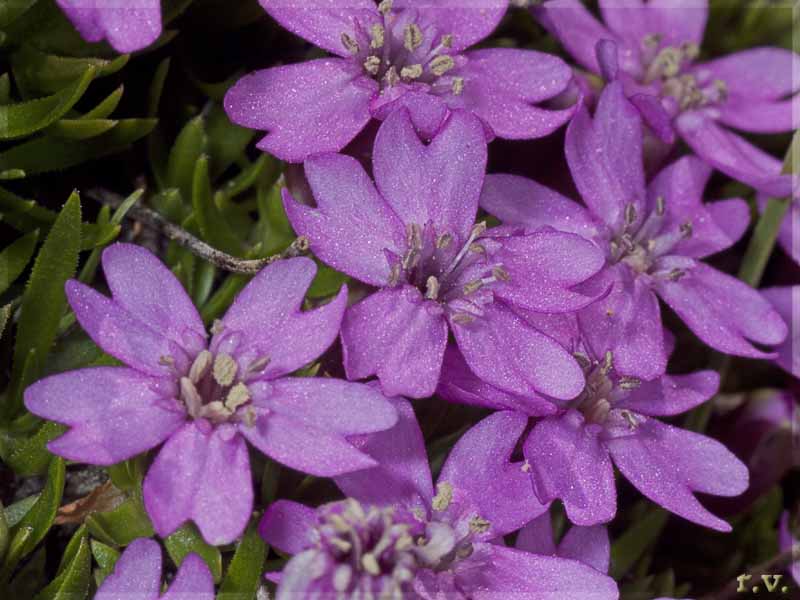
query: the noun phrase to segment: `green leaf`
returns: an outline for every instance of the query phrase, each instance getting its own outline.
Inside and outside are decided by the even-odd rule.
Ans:
[[[151,537],[155,534],[151,523],[147,515],[140,497],[135,494],[111,511],[94,513],[88,516],[85,522],[92,536],[107,544],[117,546],[126,546],[136,539],[142,537]]]
[[[19,476],[28,477],[40,475],[48,468],[51,455],[45,445],[65,432],[65,426],[52,422],[44,422],[35,434],[11,437],[0,431],[0,439],[2,439],[3,459]]]
[[[12,304],[10,303],[4,306],[0,307],[0,341],[2,338],[9,318],[11,314]]]
[[[0,502],[0,564],[2,564],[10,542],[9,526],[3,506],[2,502]]]
[[[62,497],[65,479],[65,465],[63,459],[53,456],[48,469],[47,481],[43,491],[31,509],[13,529],[14,535],[28,527],[33,530],[21,552],[23,556],[31,552],[39,542],[43,540],[54,520]]]
[[[30,526],[24,526],[19,529],[10,531],[11,539],[5,559],[0,570],[0,589],[2,589],[3,584],[7,581],[19,562],[26,554],[25,550],[30,540],[34,534],[34,529]]]
[[[138,456],[106,468],[114,485],[119,489],[126,492],[133,492],[139,489],[143,480],[146,469],[146,462],[145,455]]]
[[[22,519],[31,509],[38,499],[41,494],[36,494],[27,497],[12,504],[5,509],[5,517],[10,528],[18,524]]]
[[[613,543],[611,549],[611,567],[609,573],[614,579],[618,580],[628,573],[645,552],[655,541],[659,537],[668,518],[669,514],[663,509],[652,507],[643,518],[639,519],[619,537]]]
[[[124,119],[117,122],[117,125],[105,133],[87,140],[67,139],[47,135],[24,142],[0,154],[0,169],[21,168],[29,175],[66,169],[80,164],[122,151],[134,142],[149,134],[158,122],[153,119]]]
[[[65,115],[83,95],[95,75],[95,67],[88,67],[78,79],[66,88],[48,97],[21,103],[0,106],[0,139],[12,139],[29,135],[50,125]]]
[[[47,553],[45,547],[41,545],[23,565],[14,572],[14,578],[4,590],[8,597],[13,598],[33,598],[38,590],[40,590],[47,579],[45,571]]]
[[[59,323],[67,305],[64,287],[67,280],[74,276],[77,266],[81,235],[81,214],[80,201],[77,193],[73,193],[58,216],[38,254],[22,300],[21,311],[17,329],[17,341],[15,346],[11,388],[12,392],[6,408],[6,414],[12,414],[21,406],[21,393],[39,374],[58,330]],[[25,364],[32,360],[32,364]]]
[[[10,78],[8,73],[4,73],[4,74],[0,76],[0,105],[5,105],[11,103],[11,87]]]
[[[205,542],[193,524],[186,524],[165,539],[164,543],[168,553],[178,568],[189,553],[196,553],[206,562],[216,582],[220,582],[222,567],[222,559],[219,549]]]
[[[112,129],[118,125],[119,121],[107,119],[86,119],[82,117],[77,119],[62,119],[52,125],[46,129],[46,134],[59,138],[74,140],[82,140],[96,137]]]
[[[105,119],[111,115],[116,109],[120,102],[124,91],[124,86],[120,85],[107,97],[94,108],[79,118],[84,119]]]
[[[248,528],[238,545],[221,585],[216,600],[233,600],[254,598],[261,582],[263,575],[263,569],[267,551],[267,547],[258,532],[256,524],[252,523]]]
[[[213,198],[209,176],[209,170],[208,157],[204,155],[197,160],[194,171],[192,196],[194,215],[204,240],[213,246],[230,254],[237,255],[241,254],[242,248],[239,239],[231,229],[224,217],[219,210]]]
[[[92,553],[99,567],[99,578],[96,574],[96,583],[98,587],[102,582],[112,571],[120,555],[118,551],[111,547],[96,540],[91,540],[91,547]]]
[[[6,170],[0,171],[0,180],[9,180],[24,179],[27,175],[24,170],[18,169],[10,169]]]
[[[331,296],[338,293],[342,285],[348,281],[348,276],[325,265],[318,263],[318,272],[309,289],[307,295],[311,298],[323,298]]]
[[[9,287],[22,273],[29,262],[35,249],[38,238],[38,231],[33,231],[17,240],[5,248],[0,253],[0,294],[4,293]]]
[[[87,69],[95,69],[95,79],[115,73],[125,66],[129,59],[129,55],[121,55],[111,60],[96,58],[79,58],[58,56],[42,52],[30,44],[24,44],[12,57],[12,66],[17,84],[26,91],[34,91],[48,94],[57,92],[82,76]]]
[[[207,149],[207,139],[202,116],[198,116],[187,123],[178,136],[170,152],[167,165],[166,180],[167,187],[171,187],[179,189],[184,200],[191,199],[195,172],[195,166]]]
[[[208,114],[206,129],[208,137],[208,152],[211,158],[212,172],[215,177],[219,175],[243,156],[246,148],[255,135],[253,130],[241,127],[232,123],[223,109],[219,105],[213,104]]]
[[[3,28],[14,21],[18,18],[37,2],[37,0],[4,0],[0,2],[0,28]]]
[[[39,593],[35,596],[34,600],[82,600],[88,597],[91,567],[91,555],[89,538],[83,526],[76,533],[66,551],[63,563],[56,578]]]

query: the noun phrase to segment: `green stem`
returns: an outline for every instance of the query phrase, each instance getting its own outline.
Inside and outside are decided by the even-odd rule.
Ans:
[[[760,283],[766,266],[775,246],[781,224],[790,207],[791,198],[769,200],[755,227],[737,277],[755,289]],[[711,416],[713,401],[709,401],[693,410],[687,417],[685,423],[686,428],[699,432],[704,431]],[[783,164],[782,174],[791,174],[800,171],[797,167],[800,160],[800,129],[795,133]],[[731,359],[730,355],[715,353],[711,360],[711,367],[720,374],[720,388],[730,368]]]

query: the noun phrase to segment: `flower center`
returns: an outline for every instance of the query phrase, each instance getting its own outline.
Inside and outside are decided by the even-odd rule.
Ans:
[[[410,524],[396,520],[393,508],[364,507],[353,498],[323,507],[320,522],[316,529],[319,549],[333,561],[333,571],[326,571],[331,578],[333,589],[344,597],[357,597],[351,594],[362,593],[363,597],[388,598],[401,598],[408,594],[417,566],[414,550],[414,541],[410,533]]]
[[[463,92],[464,78],[452,74],[462,57],[451,53],[453,37],[448,34],[442,35],[432,26],[420,26],[416,21],[416,13],[412,10],[393,11],[391,0],[383,0],[378,8],[382,20],[365,25],[356,23],[355,38],[346,32],[341,35],[341,43],[366,73],[380,84],[382,89],[392,88],[400,83],[425,83],[434,93],[459,95]]]
[[[438,234],[431,223],[425,225],[411,224],[407,226],[405,253],[401,256],[391,253],[386,254],[391,266],[389,286],[396,285],[402,281],[415,286],[421,291],[426,299],[437,302],[445,308],[456,322],[468,323],[483,314],[482,307],[493,301],[492,284],[510,279],[502,264],[492,259],[492,255],[499,247],[499,243],[489,238],[480,238],[486,229],[486,224],[482,222],[474,225],[466,241],[459,248],[454,242],[455,236],[448,232]]]
[[[669,252],[682,240],[691,237],[693,232],[692,223],[688,221],[675,228],[665,230],[666,221],[665,214],[665,201],[663,197],[657,197],[655,206],[645,218],[640,220],[633,202],[625,206],[622,229],[609,241],[609,258],[612,263],[624,262],[637,273],[650,273],[658,258]],[[656,272],[652,274],[678,280],[686,273],[681,269],[675,268],[665,272]]]
[[[680,112],[717,104],[725,101],[727,94],[727,86],[723,80],[712,78],[710,73],[697,72],[693,73],[688,72],[694,61],[699,56],[699,47],[693,43],[685,43],[678,46],[661,46],[661,36],[654,34],[645,37],[642,43],[641,53],[643,72],[639,75],[643,84],[660,83],[662,98],[674,100],[676,112]]]
[[[601,425],[605,424],[615,404],[630,391],[641,385],[641,381],[635,378],[627,377],[617,377],[613,375],[613,356],[609,350],[604,356],[602,362],[590,359],[587,355],[580,353],[574,355],[585,372],[586,382],[584,390],[576,399],[572,401],[571,406],[582,413],[586,422]],[[637,424],[635,415],[623,409],[619,414],[634,428]]]

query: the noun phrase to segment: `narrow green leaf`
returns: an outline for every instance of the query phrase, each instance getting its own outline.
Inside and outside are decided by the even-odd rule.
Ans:
[[[32,139],[16,146],[0,154],[0,169],[20,168],[30,175],[66,169],[89,161],[120,152],[136,141],[150,133],[157,123],[155,119],[124,119],[117,122],[116,126],[101,135],[86,140],[66,139],[48,135]]]
[[[73,140],[82,140],[96,137],[114,128],[120,121],[105,119],[86,119],[82,117],[77,119],[61,119],[46,129],[45,133],[54,137]]]
[[[47,481],[41,494],[31,509],[13,529],[14,534],[29,527],[33,530],[22,551],[22,556],[26,555],[32,551],[38,543],[44,539],[54,520],[62,497],[65,479],[65,468],[64,459],[53,456],[48,469]]]
[[[0,570],[0,586],[7,581],[9,577],[26,553],[25,551],[31,538],[34,534],[34,529],[30,526],[26,525],[18,529],[13,529],[10,531],[11,539],[5,559]]]
[[[193,182],[195,177],[195,166],[207,149],[207,138],[202,116],[198,116],[187,123],[179,134],[170,152],[167,165],[166,180],[167,186],[179,189],[184,200],[192,199]]]
[[[38,254],[22,301],[21,314],[18,322],[11,387],[12,392],[6,414],[13,414],[20,407],[22,390],[38,376],[57,333],[60,320],[65,311],[67,303],[64,288],[66,281],[75,275],[80,247],[81,215],[80,201],[77,193],[73,193],[58,216]],[[26,373],[26,360],[33,360],[30,373]],[[32,351],[36,356],[30,359]]]
[[[65,115],[83,95],[95,75],[95,67],[88,67],[79,78],[66,88],[48,97],[21,103],[0,106],[0,139],[12,139],[29,135],[50,125]]]
[[[208,153],[211,158],[212,173],[214,177],[218,176],[243,156],[246,148],[255,135],[253,130],[234,125],[220,105],[214,104],[208,113],[206,128],[208,139]]]
[[[44,422],[35,434],[11,437],[5,439],[2,445],[4,449],[3,459],[19,476],[28,477],[40,475],[48,468],[51,455],[45,445],[65,432],[65,426],[52,422]],[[5,438],[6,434],[0,431],[0,436]]]
[[[82,75],[89,67],[95,70],[95,79],[115,73],[127,64],[129,55],[121,55],[111,60],[96,58],[80,58],[59,56],[43,52],[29,44],[23,44],[21,48],[12,55],[12,65],[17,84],[27,92],[35,92],[48,94],[57,92],[70,84]]]
[[[17,240],[5,248],[0,253],[0,294],[4,293],[9,287],[22,273],[29,262],[35,249],[38,238],[38,231],[33,231]]]
[[[213,198],[209,176],[209,168],[208,157],[204,155],[197,160],[194,170],[192,198],[194,211],[194,215],[204,240],[216,248],[238,256],[242,251],[241,243],[219,210]]]
[[[279,172],[281,165],[280,161],[263,152],[257,159],[234,178],[226,182],[219,191],[227,197],[231,198],[249,189],[255,185],[264,172]]]
[[[65,556],[66,561],[56,578],[39,593],[35,596],[34,600],[82,600],[87,597],[89,590],[91,567],[91,555],[89,538],[83,527],[75,535],[70,543],[75,548],[69,548]],[[71,551],[72,557],[68,559]]]
[[[0,2],[0,28],[4,28],[18,18],[37,2],[37,0],[15,0]]]
[[[82,119],[105,119],[111,115],[116,109],[120,102],[124,91],[124,86],[120,85],[107,97],[94,108],[80,117]]]
[[[317,274],[308,291],[308,297],[313,298],[324,298],[337,294],[343,284],[347,282],[348,276],[325,265],[318,263],[318,269]]]
[[[91,540],[91,547],[92,553],[99,567],[100,577],[96,577],[96,584],[99,586],[102,582],[112,571],[120,555],[118,551],[111,547],[96,540]]]
[[[0,564],[2,564],[10,542],[9,526],[3,506],[2,502],[0,502]]]
[[[8,523],[8,526],[11,528],[18,524],[22,519],[31,509],[38,499],[41,494],[34,494],[16,502],[8,506],[5,510],[5,517]]]
[[[11,87],[10,78],[8,73],[5,73],[0,76],[0,105],[8,105],[11,101]]]
[[[0,171],[0,180],[6,181],[11,180],[24,179],[27,175],[25,171],[20,169],[9,169],[7,170]]]
[[[267,548],[258,532],[255,522],[247,530],[239,543],[220,587],[216,600],[233,600],[254,598],[263,577],[264,561],[266,557]]]
[[[178,568],[189,553],[196,553],[205,561],[212,573],[215,583],[221,580],[222,560],[219,549],[205,542],[193,524],[186,524],[165,539],[164,543],[168,553]]]
[[[611,567],[609,573],[614,579],[618,580],[628,573],[635,564],[660,535],[667,521],[669,514],[661,508],[652,507],[643,518],[637,520],[633,525],[614,541],[611,548]]]
[[[0,582],[0,587],[6,593],[6,597],[15,598],[32,598],[41,587],[46,580],[45,570],[46,558],[46,552],[45,547],[41,546],[24,562],[22,566],[13,571],[14,578],[7,587],[3,588]],[[0,576],[0,581],[4,578]],[[10,575],[11,571],[7,574]]]
[[[94,513],[87,517],[85,522],[92,536],[107,544],[115,546],[126,546],[136,539],[142,537],[151,537],[155,534],[151,523],[145,511],[141,498],[137,496],[132,496],[111,511]]]
[[[12,308],[12,304],[10,303],[0,308],[0,340],[1,340],[5,331],[6,326],[10,317]]]

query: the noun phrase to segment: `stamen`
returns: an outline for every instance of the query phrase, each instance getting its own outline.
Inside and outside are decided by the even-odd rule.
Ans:
[[[600,371],[602,375],[606,375],[612,369],[613,363],[613,353],[609,350],[604,354],[603,362],[601,366]]]
[[[221,353],[216,356],[213,366],[213,376],[215,380],[220,386],[227,387],[231,385],[235,379],[238,369],[238,363],[228,354]]]
[[[348,565],[344,564],[338,566],[334,572],[333,581],[334,589],[341,594],[341,593],[345,592],[350,584],[352,577],[352,568]]]
[[[486,253],[485,252],[485,247],[480,244],[474,243],[469,246],[469,251],[473,253],[480,254]]]
[[[681,45],[681,49],[683,53],[684,57],[690,61],[694,61],[699,56],[700,52],[699,46],[695,43],[691,42],[686,42]]]
[[[419,78],[423,73],[423,69],[422,65],[418,64],[407,66],[402,68],[400,73],[401,79],[412,80]]]
[[[203,350],[198,354],[189,371],[189,378],[195,385],[205,376],[213,361],[213,356],[211,352],[207,350]]]
[[[632,390],[638,388],[642,383],[640,379],[632,377],[622,377],[619,381],[618,385],[621,389],[626,390]]]
[[[409,52],[413,52],[419,48],[422,44],[424,39],[423,34],[420,28],[417,24],[409,24],[404,31],[404,46]]]
[[[451,56],[447,55],[439,55],[429,62],[429,70],[436,76],[441,76],[443,75],[455,67],[455,62]]]
[[[484,285],[482,280],[478,279],[468,283],[463,286],[463,291],[464,295],[469,295],[477,291]]]
[[[163,366],[174,367],[175,363],[175,361],[173,357],[168,355],[165,355],[160,357],[158,363]]]
[[[688,238],[692,236],[693,232],[693,227],[691,222],[686,222],[680,226],[679,230],[681,234],[684,238]]]
[[[626,409],[622,409],[620,412],[621,416],[627,421],[629,425],[631,430],[635,430],[638,426],[638,422],[634,416],[630,411]]]
[[[497,280],[505,282],[509,281],[511,278],[510,274],[501,266],[495,266],[492,270],[493,277]]]
[[[453,35],[451,34],[446,34],[442,37],[441,44],[442,46],[446,48],[451,48],[453,43]]]
[[[211,333],[215,335],[222,332],[225,328],[224,324],[221,320],[217,319],[215,319],[210,330]]]
[[[450,318],[454,323],[462,325],[466,325],[471,323],[475,320],[473,316],[463,312],[461,313],[457,313]]]
[[[393,0],[382,0],[378,6],[379,13],[385,16],[392,10]]]
[[[251,375],[259,373],[264,370],[271,361],[270,357],[266,356],[258,359],[249,364],[246,371],[246,375]]]
[[[330,539],[330,542],[339,550],[345,553],[349,552],[352,548],[352,544],[349,542],[340,538],[335,537]]]
[[[663,196],[658,196],[656,199],[656,214],[659,216],[663,216],[665,212],[665,200]]]
[[[687,273],[683,270],[678,268],[674,268],[667,274],[667,278],[672,281],[677,281],[681,279]]]
[[[452,501],[453,495],[453,490],[452,485],[446,482],[439,482],[436,487],[437,493],[432,502],[432,507],[434,511],[440,512],[446,510]]]
[[[188,377],[182,377],[180,380],[180,386],[181,398],[186,406],[190,416],[195,417],[199,416],[202,409],[202,400],[193,382]]]
[[[446,249],[451,243],[453,239],[452,234],[446,233],[439,236],[436,241],[436,245],[437,249]]]
[[[383,25],[376,23],[371,26],[371,42],[370,44],[371,48],[376,49],[382,48],[385,42],[385,30]]]
[[[464,87],[464,77],[454,77],[451,90],[454,96],[459,96],[463,93]]]
[[[240,382],[231,388],[225,401],[225,406],[233,412],[235,412],[237,408],[247,403],[251,398],[249,390],[245,384]]]
[[[381,61],[380,57],[374,56],[369,56],[363,64],[364,67],[367,72],[373,75],[377,75],[380,67]]]
[[[346,33],[342,33],[341,37],[341,41],[346,50],[352,54],[356,55],[360,52],[360,48],[356,40]]]
[[[470,519],[469,524],[469,528],[472,533],[477,534],[482,534],[488,531],[492,524],[487,520],[477,515]]]
[[[624,215],[625,222],[626,226],[632,225],[636,220],[637,214],[635,205],[632,203],[630,203],[625,206]]]
[[[432,300],[436,300],[438,297],[440,286],[438,279],[434,276],[429,276],[426,283],[426,292],[425,297]]]
[[[395,66],[391,66],[387,71],[385,75],[384,74],[384,79],[387,85],[391,87],[397,84],[401,80],[397,73]]]

